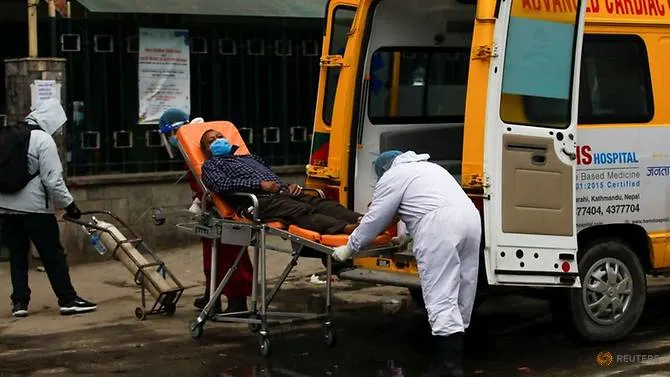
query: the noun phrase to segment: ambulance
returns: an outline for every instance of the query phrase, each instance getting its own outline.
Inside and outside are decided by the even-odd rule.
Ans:
[[[483,225],[479,295],[514,289],[529,290],[550,300],[553,315],[569,333],[589,342],[605,342],[623,338],[636,326],[645,305],[648,275],[670,275],[670,185],[670,106],[670,76],[664,68],[670,65],[670,0],[329,0],[326,9],[320,77],[310,159],[307,169],[307,186],[322,189],[328,197],[364,214],[376,184],[372,164],[379,152],[395,149],[425,153],[455,176],[481,212]],[[390,254],[359,253],[352,263],[339,271],[340,278],[408,288],[417,303],[422,302],[416,262],[410,252]]]

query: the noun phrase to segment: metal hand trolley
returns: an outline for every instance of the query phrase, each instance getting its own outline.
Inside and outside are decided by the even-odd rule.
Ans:
[[[138,320],[144,320],[149,315],[165,314],[171,316],[176,312],[177,304],[182,295],[185,288],[163,261],[159,259],[144,241],[122,220],[108,211],[90,211],[82,212],[82,216],[92,216],[88,221],[73,219],[63,215],[64,220],[80,225],[89,238],[95,249],[102,255],[111,250],[112,256],[123,264],[134,276],[134,283],[141,287],[141,306],[135,309],[135,315]],[[153,304],[148,310],[146,290],[156,299]],[[98,219],[93,215],[105,215],[111,218],[113,222],[106,222]],[[127,239],[118,228],[124,228],[131,234],[131,239]]]

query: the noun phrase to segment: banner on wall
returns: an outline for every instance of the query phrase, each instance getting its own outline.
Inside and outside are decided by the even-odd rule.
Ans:
[[[139,124],[157,124],[162,113],[169,108],[179,108],[190,114],[190,61],[189,34],[188,30],[140,28],[139,35],[138,83],[139,95]]]

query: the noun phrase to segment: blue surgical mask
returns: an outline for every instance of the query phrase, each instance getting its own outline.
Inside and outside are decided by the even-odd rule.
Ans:
[[[232,147],[230,143],[226,139],[222,138],[217,138],[210,146],[210,150],[214,156],[225,156],[230,155],[232,151]]]
[[[176,136],[172,135],[174,136],[170,136],[168,140],[169,144],[176,148],[177,146],[178,148],[178,142]]]

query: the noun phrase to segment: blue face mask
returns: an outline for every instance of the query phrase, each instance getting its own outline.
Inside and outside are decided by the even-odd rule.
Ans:
[[[228,141],[223,138],[219,138],[214,141],[210,146],[211,153],[215,156],[225,156],[230,155],[232,151],[232,147]]]
[[[172,135],[174,136],[170,136],[168,140],[169,144],[176,148],[178,147],[178,142],[176,136]]]

